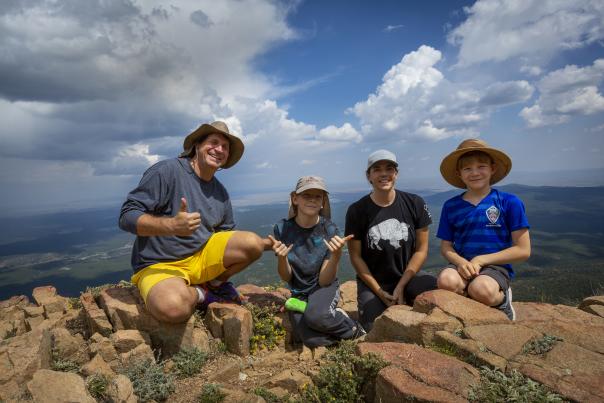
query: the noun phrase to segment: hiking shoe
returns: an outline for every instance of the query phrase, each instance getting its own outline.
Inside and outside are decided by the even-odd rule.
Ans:
[[[207,308],[208,305],[214,302],[230,303],[234,303],[240,305],[242,304],[242,300],[241,296],[231,282],[224,282],[217,286],[213,286],[208,283],[205,283],[201,285],[204,292],[205,299],[201,305],[202,308]]]
[[[297,312],[304,313],[305,310],[308,303],[304,301],[294,297],[290,297],[292,298],[287,299],[285,303],[285,308],[288,310]]]
[[[512,305],[512,292],[511,287],[508,287],[506,291],[504,293],[504,298],[503,302],[496,308],[498,309],[505,313],[507,316],[511,321],[515,321],[516,317],[516,314],[514,309]]]
[[[364,341],[365,337],[367,334],[366,330],[363,327],[360,323],[361,322],[356,322],[355,326],[353,329],[353,334],[351,338],[349,339],[355,340]]]

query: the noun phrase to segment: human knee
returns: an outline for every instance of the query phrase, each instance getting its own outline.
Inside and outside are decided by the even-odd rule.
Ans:
[[[463,284],[460,280],[460,277],[456,270],[450,269],[444,269],[439,275],[437,279],[437,285],[439,289],[450,290],[448,291],[458,292],[460,288],[463,288]]]
[[[176,323],[180,323],[188,320],[192,312],[191,302],[185,296],[178,292],[175,292],[161,297],[161,300],[156,301],[150,308],[150,312],[159,320],[163,322]]]
[[[501,293],[497,284],[495,286],[484,281],[479,281],[477,279],[471,283],[468,288],[468,295],[473,299],[482,303],[486,305],[493,306],[498,305],[501,301]]]
[[[251,260],[257,260],[262,255],[264,248],[262,240],[258,235],[252,232],[240,232],[242,249],[246,256]]]
[[[317,331],[322,332],[326,331],[330,326],[330,322],[334,321],[334,316],[329,311],[313,310],[309,310],[307,309],[304,313],[304,320],[308,327],[312,329]]]

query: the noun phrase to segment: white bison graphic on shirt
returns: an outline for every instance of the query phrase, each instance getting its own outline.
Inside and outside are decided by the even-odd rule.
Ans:
[[[391,218],[380,223],[370,228],[368,232],[369,248],[373,249],[382,250],[382,248],[378,245],[381,239],[389,241],[390,245],[396,249],[400,248],[400,240],[408,241],[408,229],[409,225],[403,222],[399,222],[397,219]]]

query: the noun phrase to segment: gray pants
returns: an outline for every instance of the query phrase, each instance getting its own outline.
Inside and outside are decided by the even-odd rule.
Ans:
[[[364,329],[368,332],[372,329],[374,320],[383,313],[387,307],[377,295],[361,280],[357,278],[357,299],[360,322]],[[434,276],[420,272],[413,277],[406,286],[404,290],[405,304],[412,306],[416,297],[423,292],[436,289],[438,285]],[[383,286],[383,289],[390,293],[394,292],[394,287],[387,287]]]
[[[340,298],[339,283],[335,280],[332,284],[326,287],[318,287],[309,294],[307,298],[307,306],[304,313],[289,311],[289,315],[293,328],[294,334],[296,341],[300,341],[309,348],[331,345],[342,339],[347,339],[353,337],[357,323],[346,315],[335,309]]]

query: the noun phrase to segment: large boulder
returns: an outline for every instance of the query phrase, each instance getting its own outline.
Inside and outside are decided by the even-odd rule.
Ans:
[[[72,373],[40,369],[34,375],[32,380],[28,382],[27,387],[32,397],[34,402],[47,403],[63,403],[67,402],[90,403],[96,403],[96,400],[88,393],[84,379],[77,375]]]
[[[223,303],[211,303],[208,308],[205,319],[208,328],[214,337],[221,338],[225,343],[228,351],[241,356],[245,356],[249,355],[250,349],[250,341],[253,331],[252,317],[250,311],[243,307],[235,304]]]
[[[98,306],[91,293],[83,293],[80,297],[84,312],[84,314],[87,326],[87,332],[88,336],[97,333],[107,337],[111,334],[113,328],[105,312]]]

